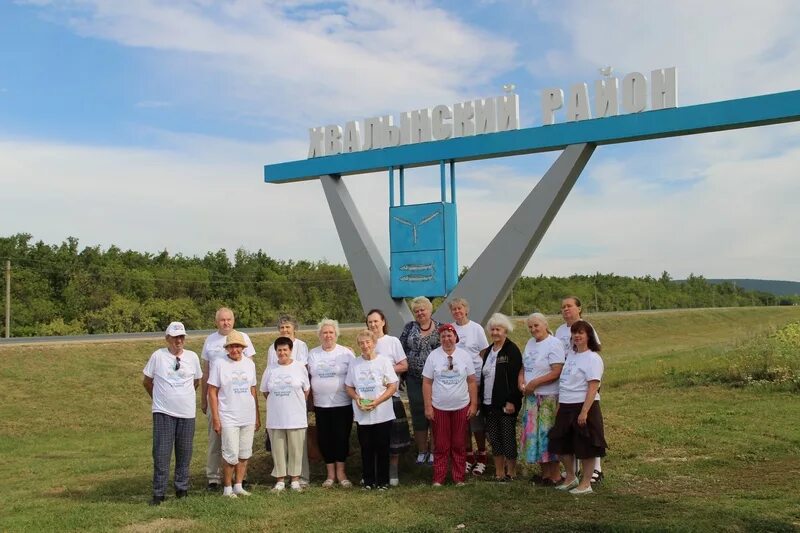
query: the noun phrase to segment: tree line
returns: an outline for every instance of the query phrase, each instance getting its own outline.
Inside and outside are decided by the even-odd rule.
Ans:
[[[262,251],[237,250],[230,256],[226,250],[211,251],[201,257],[176,254],[123,251],[114,245],[105,250],[98,246],[80,248],[78,239],[71,237],[57,245],[34,242],[30,234],[21,233],[0,238],[0,259],[12,261],[11,292],[11,333],[16,336],[159,331],[172,320],[181,319],[189,329],[211,329],[215,310],[222,305],[233,308],[237,316],[237,326],[244,328],[272,325],[281,313],[292,313],[302,323],[313,323],[326,316],[345,322],[359,322],[364,318],[349,268],[324,261],[276,260]],[[799,297],[777,297],[768,293],[742,290],[731,283],[710,284],[701,276],[691,276],[684,282],[676,282],[665,272],[659,277],[628,277],[611,274],[521,277],[501,310],[509,314],[528,314],[534,310],[555,314],[564,295],[578,295],[583,301],[585,309],[593,311],[617,311],[673,308],[797,304]]]

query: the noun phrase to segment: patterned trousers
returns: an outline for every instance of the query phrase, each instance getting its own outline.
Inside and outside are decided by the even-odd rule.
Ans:
[[[469,424],[467,417],[469,404],[461,409],[454,411],[445,411],[434,408],[433,432],[435,445],[433,475],[433,483],[444,483],[447,472],[449,460],[452,460],[451,473],[452,478],[455,483],[464,481],[466,465],[465,436],[466,430]]]
[[[167,488],[172,451],[174,447],[176,461],[174,479],[175,490],[189,490],[189,467],[191,459],[195,422],[195,418],[178,418],[161,413],[153,413],[153,443],[152,452],[154,465],[153,484],[153,496],[163,498]]]

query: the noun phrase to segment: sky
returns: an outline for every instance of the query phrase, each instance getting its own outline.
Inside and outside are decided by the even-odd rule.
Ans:
[[[0,4],[0,237],[23,232],[52,245],[75,236],[81,245],[198,255],[217,250],[262,250],[276,259],[346,261],[319,181],[267,185],[263,180],[263,165],[307,158],[308,128],[503,94],[503,84],[513,83],[520,98],[521,127],[541,126],[540,91],[600,79],[599,67],[613,66],[616,76],[674,66],[678,69],[679,107],[799,89],[800,3],[793,0],[560,1],[369,1],[338,2],[230,0],[27,0]],[[800,127],[797,123],[598,147],[525,270],[526,275],[616,274],[689,276],[800,280],[800,179]],[[544,153],[456,165],[460,265],[470,266],[559,154]],[[380,173],[344,178],[383,255],[388,258],[388,176]],[[438,167],[407,171],[407,202],[438,201]]]

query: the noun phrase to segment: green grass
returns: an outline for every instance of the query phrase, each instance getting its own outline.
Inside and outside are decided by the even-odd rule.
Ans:
[[[204,492],[205,416],[198,417],[192,473],[195,488],[186,501],[169,500],[158,508],[147,507],[152,473],[150,401],[141,385],[141,370],[151,352],[161,343],[149,341],[0,347],[0,474],[5,481],[0,516],[0,530],[185,531],[275,530],[348,531],[455,531],[460,523],[469,531],[671,531],[797,531],[800,527],[800,398],[797,393],[771,386],[733,386],[709,380],[699,382],[674,378],[684,371],[704,376],[729,374],[731,365],[745,362],[753,339],[800,319],[800,308],[754,308],[589,316],[601,334],[606,371],[602,394],[609,454],[603,463],[607,478],[597,493],[580,499],[520,481],[506,486],[478,480],[463,488],[430,489],[430,469],[413,467],[411,455],[402,459],[400,488],[384,493],[320,489],[322,465],[313,465],[316,486],[302,494],[269,494],[271,463],[259,433],[249,478],[258,484],[250,500],[227,501]],[[271,335],[254,336],[259,370]],[[351,478],[358,479],[359,457],[354,453],[348,466]],[[527,340],[527,331],[520,325],[512,336],[521,345]],[[189,348],[199,351],[202,338],[189,338]],[[354,346],[353,332],[346,332],[340,342]],[[302,335],[313,346],[314,335]]]

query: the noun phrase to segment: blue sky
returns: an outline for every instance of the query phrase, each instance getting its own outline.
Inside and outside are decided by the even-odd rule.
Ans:
[[[0,235],[25,232],[52,244],[74,235],[84,244],[201,255],[209,250],[262,249],[276,258],[345,260],[318,182],[270,186],[262,182],[263,164],[306,158],[308,127],[502,94],[503,83],[516,84],[523,128],[540,124],[539,91],[598,79],[598,67],[612,65],[618,74],[677,66],[680,106],[799,89],[800,37],[796,31],[800,3],[788,1],[536,1],[419,2],[191,1],[32,0],[0,3],[0,181],[4,199],[0,214]],[[527,275],[591,273],[701,275],[800,280],[799,194],[800,126],[793,124],[598,148],[525,271]],[[557,155],[541,154],[458,165],[460,263],[469,266]],[[388,253],[388,194],[385,174],[346,178],[379,246]],[[436,169],[419,169],[409,174],[409,201],[437,200]]]

